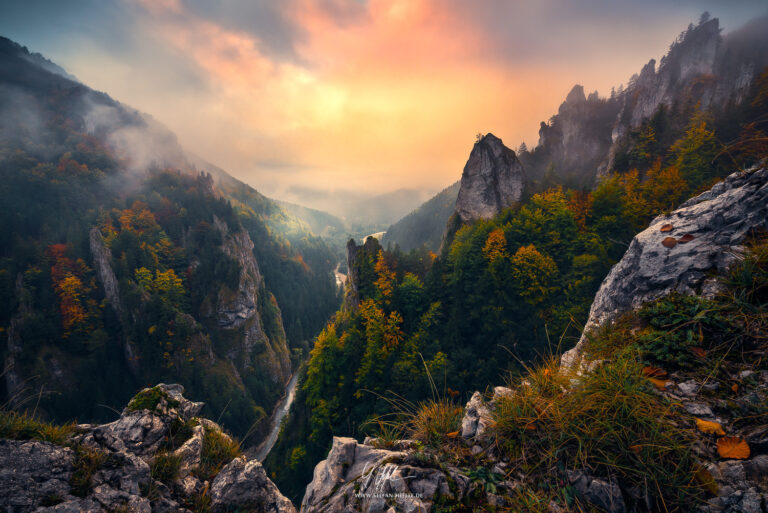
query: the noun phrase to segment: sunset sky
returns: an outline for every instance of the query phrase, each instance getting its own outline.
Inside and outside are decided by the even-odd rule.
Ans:
[[[530,146],[536,145],[539,122],[551,116],[575,82],[606,95],[640,69],[651,57],[659,58],[678,34],[708,9],[728,33],[748,19],[766,12],[765,0],[698,1],[632,0],[287,0],[261,1],[231,0],[83,0],[69,1],[3,0],[0,10],[0,33],[54,60],[85,83],[151,115],[172,129],[186,148],[272,196],[309,204],[316,191],[354,191],[362,195],[408,187],[434,192],[458,179],[477,132],[493,132],[514,149],[524,140]]]

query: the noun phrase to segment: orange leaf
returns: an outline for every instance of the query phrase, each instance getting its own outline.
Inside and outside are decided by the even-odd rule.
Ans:
[[[743,438],[734,436],[725,436],[718,440],[717,445],[719,455],[724,458],[735,459],[744,459],[749,458],[751,452],[748,443]]]
[[[535,422],[530,422],[524,425],[524,429],[529,430],[535,430],[537,429],[534,423]]]
[[[643,374],[648,377],[655,377],[659,378],[664,377],[668,374],[666,371],[662,369],[650,366],[647,366],[642,369]]]
[[[737,393],[739,388],[738,384],[734,383],[731,387],[731,390],[735,393]]]
[[[691,241],[695,238],[694,236],[690,234],[687,234],[682,237],[678,239],[677,240],[678,243],[686,243]]]
[[[696,418],[696,424],[698,429],[702,432],[706,434],[713,434],[721,436],[725,435],[725,432],[720,424],[716,422],[710,421],[706,421],[702,419]]]
[[[665,390],[668,383],[670,383],[668,380],[652,378],[650,377],[648,378],[647,378],[657,389],[661,390]]]
[[[671,224],[667,223],[668,224],[664,224],[660,229],[661,232],[669,232],[673,230],[674,228],[675,227]]]
[[[672,248],[677,244],[677,240],[673,237],[666,237],[666,238],[662,240],[662,244],[666,247],[671,249]]]
[[[446,434],[446,437],[451,438],[455,438],[459,435],[459,431],[455,431]]]
[[[705,358],[707,353],[703,348],[699,347],[691,347],[691,350],[694,355],[700,358]]]
[[[694,477],[704,488],[712,494],[716,495],[718,491],[718,486],[716,482],[710,472],[703,466],[696,464],[695,467]]]

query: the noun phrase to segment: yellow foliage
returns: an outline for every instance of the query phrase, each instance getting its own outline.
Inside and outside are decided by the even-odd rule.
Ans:
[[[490,232],[483,249],[483,253],[487,259],[491,262],[507,256],[506,247],[506,238],[504,232],[500,227]]]

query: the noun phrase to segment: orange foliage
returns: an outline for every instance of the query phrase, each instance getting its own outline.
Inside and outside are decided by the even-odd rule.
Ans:
[[[85,323],[90,317],[83,300],[91,293],[93,287],[86,284],[82,280],[91,272],[82,259],[74,261],[66,255],[68,248],[66,244],[53,244],[47,249],[46,254],[52,261],[51,274],[54,289],[59,297],[59,304],[65,338],[70,335],[72,329],[85,328]]]
[[[385,304],[389,304],[391,300],[395,283],[395,272],[390,270],[385,260],[384,255],[382,250],[379,250],[377,261],[375,265],[375,270],[378,277],[375,283],[377,288],[379,291],[381,296],[384,300]]]
[[[567,209],[573,213],[576,222],[582,232],[586,230],[586,223],[590,211],[591,201],[591,196],[588,192],[580,191],[571,191],[568,196]]]
[[[506,238],[504,232],[501,228],[497,228],[492,231],[489,234],[482,252],[490,262],[492,262],[500,258],[507,256],[506,247]]]

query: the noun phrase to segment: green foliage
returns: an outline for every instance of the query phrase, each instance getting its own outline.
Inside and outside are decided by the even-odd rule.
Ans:
[[[637,334],[636,342],[649,364],[673,365],[677,367],[692,367],[697,361],[697,357],[692,349],[697,347],[708,350],[736,339],[741,329],[723,310],[722,306],[712,301],[696,296],[687,296],[672,294],[644,306],[638,313],[640,318],[647,322],[648,327]]]
[[[161,401],[165,401],[168,407],[173,408],[178,406],[179,402],[173,399],[158,386],[143,390],[136,394],[126,407],[127,411],[137,411],[141,410],[156,411],[157,408]]]

